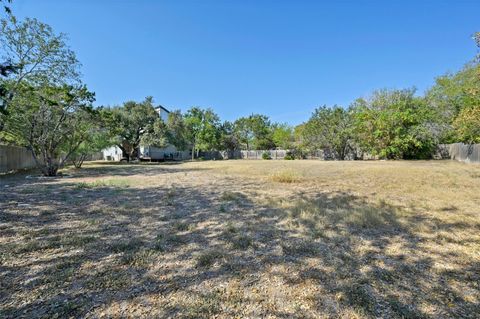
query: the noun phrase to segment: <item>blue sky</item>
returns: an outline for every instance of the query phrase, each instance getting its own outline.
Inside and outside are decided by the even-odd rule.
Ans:
[[[187,109],[192,106],[212,107],[223,119],[230,120],[253,113],[267,114],[275,121],[298,124],[307,119],[315,107],[323,104],[348,106],[355,98],[368,95],[372,90],[380,88],[400,88],[416,86],[421,93],[433,84],[434,77],[460,68],[478,52],[471,37],[475,31],[480,31],[480,1],[306,1],[274,1],[260,0],[217,1],[65,0],[14,0],[12,7],[14,14],[20,17],[34,17],[53,26],[56,32],[68,33],[70,45],[82,63],[83,79],[90,89],[96,92],[97,105],[116,105],[128,100],[140,100],[151,94],[156,102],[170,109]]]

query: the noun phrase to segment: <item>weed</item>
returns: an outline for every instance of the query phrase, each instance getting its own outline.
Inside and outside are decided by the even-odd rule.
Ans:
[[[283,253],[287,256],[297,256],[301,255],[312,256],[317,254],[318,250],[314,242],[307,241],[303,240],[299,241],[295,241],[282,243],[281,246]]]
[[[128,252],[135,251],[133,250],[138,250],[143,244],[142,240],[136,239],[132,239],[127,241],[122,241],[116,242],[110,245],[110,250],[115,253]]]
[[[226,201],[240,201],[244,196],[243,194],[236,192],[226,191],[222,193],[221,200]]]
[[[205,251],[198,255],[196,259],[197,259],[197,266],[200,267],[208,267],[212,265],[219,259],[223,258],[224,254],[221,250],[217,249],[212,249]]]
[[[280,183],[297,183],[301,181],[301,176],[297,173],[295,171],[289,170],[283,170],[275,173],[270,176],[270,180]]]
[[[178,221],[173,224],[173,228],[180,232],[187,231],[192,231],[194,228],[195,230],[195,224],[193,224],[186,222],[182,222]]]
[[[121,260],[121,264],[128,265],[140,268],[146,268],[150,265],[153,264],[156,257],[156,253],[154,250],[148,249],[142,249],[137,251],[129,252],[122,256]]]
[[[173,188],[168,189],[164,196],[164,198],[166,205],[171,206],[175,205],[174,204],[174,201],[175,197],[177,194],[176,188],[175,187],[171,187]]]
[[[252,237],[249,236],[245,234],[241,234],[241,235],[233,237],[231,240],[232,245],[234,249],[240,249],[244,250],[248,248],[253,246],[254,241],[253,241]]]
[[[167,251],[174,247],[182,245],[186,243],[187,243],[185,237],[174,234],[168,234],[160,233],[162,234],[158,234],[155,240],[154,247],[157,250],[163,252]]]

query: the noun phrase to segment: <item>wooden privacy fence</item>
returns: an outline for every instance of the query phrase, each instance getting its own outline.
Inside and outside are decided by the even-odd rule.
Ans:
[[[264,153],[268,153],[271,159],[284,159],[287,153],[287,150],[254,150],[250,151],[242,150],[237,150],[235,151],[207,151],[199,153],[199,157],[207,160],[218,159],[244,159],[261,160]]]
[[[442,144],[438,145],[436,155],[435,153],[435,158],[444,159],[451,159],[469,163],[480,163],[480,144],[472,144],[455,143],[451,144]]]
[[[0,145],[0,173],[4,173],[16,170],[33,168],[36,165],[33,157],[30,151],[24,147],[12,146]]]

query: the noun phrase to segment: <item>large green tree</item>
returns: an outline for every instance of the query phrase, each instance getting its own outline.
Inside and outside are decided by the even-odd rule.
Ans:
[[[0,69],[1,73],[0,82],[0,131],[1,131],[8,115],[8,105],[12,105],[16,91],[21,84],[27,84],[31,88],[38,88],[42,86],[61,86],[66,84],[80,87],[79,69],[80,65],[73,51],[69,49],[64,34],[56,34],[50,26],[35,19],[18,20],[10,14],[5,18],[0,20],[0,47],[2,54],[2,60],[5,61]]]
[[[27,146],[31,151],[37,165],[45,175],[56,175],[58,171],[75,151],[86,136],[87,128],[92,116],[92,103],[94,99],[94,94],[81,84],[79,73],[80,65],[73,51],[69,49],[63,34],[56,34],[51,27],[34,19],[17,20],[13,15],[1,20],[0,44],[2,51],[3,58],[15,66],[15,72],[11,72],[1,79],[1,86],[6,89],[6,103],[2,103],[3,108],[0,118],[1,133],[0,138],[3,142]]]
[[[286,123],[276,123],[272,125],[272,139],[276,147],[279,148],[286,150],[293,148],[295,140],[294,139],[294,131],[292,127]]]
[[[180,110],[176,110],[169,113],[167,123],[167,137],[169,142],[173,145],[179,150],[188,150],[190,147],[189,136],[184,118]]]
[[[45,176],[55,176],[59,170],[87,137],[94,112],[91,105],[94,99],[94,94],[88,91],[86,87],[58,86],[42,86],[38,88],[22,83],[17,89],[16,97],[12,102],[12,109],[8,116],[3,133],[4,139],[13,141],[15,144],[27,146],[31,151],[37,165]]]
[[[197,157],[200,150],[212,150],[217,149],[220,139],[220,120],[217,114],[214,113],[212,109],[202,109],[198,107],[193,107],[188,110],[184,116],[184,118],[186,129],[186,136],[192,148],[192,160],[197,152]]]
[[[16,72],[10,74],[11,89],[15,91],[16,86],[25,81],[32,85],[61,85],[65,84],[76,85],[80,83],[79,71],[80,65],[75,54],[69,47],[66,42],[66,35],[62,33],[56,35],[52,27],[35,19],[27,18],[24,20],[17,20],[15,17],[11,16],[6,19],[1,20],[0,46],[2,49],[3,58],[17,67]]]
[[[239,149],[239,142],[234,130],[234,126],[232,122],[226,121],[224,121],[221,126],[220,129],[220,141],[219,148],[222,150],[226,150],[231,151]]]
[[[471,62],[459,71],[455,73],[443,75],[437,78],[435,84],[426,94],[426,102],[430,107],[435,117],[435,122],[438,123],[438,129],[441,134],[441,142],[453,142],[457,141],[458,137],[456,133],[456,128],[452,124],[464,108],[473,108],[480,104],[480,64],[477,62]]]
[[[327,149],[331,151],[336,159],[344,160],[353,148],[353,123],[350,111],[336,105],[331,108],[324,106],[315,109],[311,117],[305,124],[302,130],[302,142],[304,147],[310,150]]]
[[[162,147],[166,144],[165,126],[154,106],[152,97],[147,97],[144,101],[140,102],[131,101],[125,102],[122,106],[110,108],[106,108],[103,112],[103,115],[106,126],[109,130],[112,137],[112,142],[121,149],[124,157],[129,161],[138,156],[138,149],[141,143]]]
[[[381,158],[393,159],[408,158],[427,158],[431,156],[433,149],[438,141],[430,125],[433,121],[431,108],[425,103],[424,99],[415,96],[415,89],[406,89],[402,90],[385,90],[375,91],[369,99],[357,99],[353,105],[355,124],[355,135],[360,146],[367,152],[373,155],[377,155]]]
[[[258,114],[253,114],[247,117],[242,117],[238,119],[234,122],[234,131],[237,136],[239,141],[247,150],[254,149],[259,150],[266,149],[270,149],[275,147],[272,136],[272,126],[270,121],[268,117],[264,115]]]

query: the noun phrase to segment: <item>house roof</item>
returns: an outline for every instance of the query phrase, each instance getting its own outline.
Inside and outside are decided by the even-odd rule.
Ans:
[[[154,108],[157,109],[155,110],[161,109],[168,113],[169,113],[171,112],[164,107],[160,105]]]

